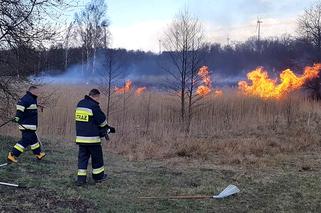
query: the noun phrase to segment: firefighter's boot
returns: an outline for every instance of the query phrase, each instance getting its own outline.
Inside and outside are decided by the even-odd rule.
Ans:
[[[9,152],[7,159],[8,162],[11,163],[17,163],[18,162],[16,158],[12,153],[13,152]]]
[[[95,183],[100,183],[105,181],[108,180],[108,175],[106,174],[104,174],[102,178],[98,180],[95,180]]]
[[[35,155],[38,160],[41,160],[47,155],[43,152],[41,152],[37,155]]]

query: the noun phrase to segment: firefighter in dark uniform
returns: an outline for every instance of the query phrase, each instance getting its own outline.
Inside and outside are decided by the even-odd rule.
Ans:
[[[95,182],[100,182],[107,179],[107,175],[105,174],[102,149],[101,144],[101,138],[105,137],[109,132],[114,134],[115,129],[107,125],[107,122],[105,114],[102,111],[99,105],[100,97],[100,92],[96,89],[92,89],[87,96],[78,103],[75,114],[76,126],[76,142],[79,146],[78,162],[78,166],[77,185],[80,186],[86,183],[87,175],[87,167],[89,159],[91,156],[92,164],[92,176]]]
[[[9,152],[7,159],[9,163],[17,163],[17,157],[19,157],[21,153],[23,153],[28,146],[30,146],[33,153],[36,157],[39,160],[43,159],[46,154],[41,151],[41,147],[36,134],[37,127],[38,121],[38,115],[37,110],[38,106],[37,101],[37,96],[39,92],[38,88],[35,86],[30,86],[27,92],[18,102],[16,106],[17,109],[16,114],[14,121],[19,124],[19,128],[22,134],[22,139],[16,143],[11,152]]]

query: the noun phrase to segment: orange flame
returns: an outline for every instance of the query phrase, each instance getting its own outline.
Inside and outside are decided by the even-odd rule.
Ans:
[[[219,97],[223,96],[223,91],[219,89],[217,90],[215,90],[214,94],[215,92],[215,97]]]
[[[273,80],[269,78],[268,73],[261,67],[260,67],[253,71],[247,74],[247,78],[253,83],[250,85],[245,81],[240,81],[238,84],[239,89],[246,95],[260,97],[266,99],[270,98],[274,98],[278,99],[295,90],[300,88],[306,81],[318,77],[321,68],[321,64],[316,64],[312,67],[305,67],[303,75],[299,76],[296,75],[289,69],[284,70],[280,75],[280,82],[281,83],[277,84],[277,80]]]
[[[135,94],[136,96],[140,96],[144,91],[145,93],[146,87],[140,87],[136,89]]]
[[[208,94],[211,90],[209,87],[202,85],[198,87],[196,93],[201,96],[204,96]]]
[[[117,88],[119,87],[115,87],[115,90],[116,94],[123,94],[130,91],[132,87],[132,81],[128,80],[127,80],[124,86],[125,87]]]
[[[198,86],[196,93],[201,96],[204,96],[211,92],[211,84],[212,82],[209,73],[209,68],[206,66],[204,66],[200,68],[198,72],[198,75],[202,80],[203,85]]]

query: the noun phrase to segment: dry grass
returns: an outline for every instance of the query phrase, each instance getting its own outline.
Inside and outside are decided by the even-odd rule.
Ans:
[[[146,93],[139,97],[132,95],[114,95],[109,123],[117,128],[117,134],[111,136],[112,140],[108,144],[107,149],[124,155],[133,160],[155,158],[160,159],[178,157],[188,157],[209,160],[218,160],[223,163],[255,163],[267,157],[287,153],[294,153],[318,149],[321,137],[319,132],[320,126],[321,110],[318,102],[309,101],[299,94],[295,94],[283,100],[277,101],[267,101],[241,96],[234,91],[225,91],[225,95],[221,97],[210,96],[205,98],[195,111],[191,127],[191,132],[187,135],[180,130],[178,99],[166,94],[154,92]],[[77,103],[88,91],[90,87],[63,86],[55,88],[47,86],[46,91],[55,91],[48,107],[40,116],[40,125],[39,134],[43,137],[64,139],[64,146],[73,145],[74,135],[74,109]],[[14,135],[18,134],[16,127],[10,126],[2,130],[1,134]],[[101,107],[105,111],[107,102],[103,101]]]

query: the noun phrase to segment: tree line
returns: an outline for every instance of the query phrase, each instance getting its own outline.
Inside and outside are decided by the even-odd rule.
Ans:
[[[262,66],[269,70],[279,71],[286,68],[293,68],[300,71],[302,67],[319,61],[319,52],[314,46],[302,39],[293,37],[287,35],[283,37],[271,38],[261,40],[262,46],[259,52],[256,47],[257,42],[255,38],[251,38],[244,42],[240,42],[233,45],[223,45],[218,43],[208,44],[203,47],[200,51],[203,58],[203,65],[208,65],[213,72],[228,77],[238,76],[258,66]],[[68,63],[65,59],[66,49],[61,45],[52,46],[48,49],[39,50],[25,47],[19,47],[14,50],[4,50],[0,51],[0,55],[5,55],[8,63],[0,63],[2,73],[15,76],[20,75],[33,75],[47,72],[53,75],[58,75],[64,73],[70,66],[83,63],[81,56],[83,51],[83,47],[73,47],[68,49]],[[113,55],[117,56],[116,60],[122,63],[123,70],[128,70],[134,66],[137,74],[156,75],[160,75],[164,74],[161,64],[170,62],[168,56],[170,52],[165,51],[160,54],[149,52],[120,49],[104,49],[102,48],[97,51],[99,57],[109,52]],[[25,54],[18,59],[15,55],[17,52]]]

